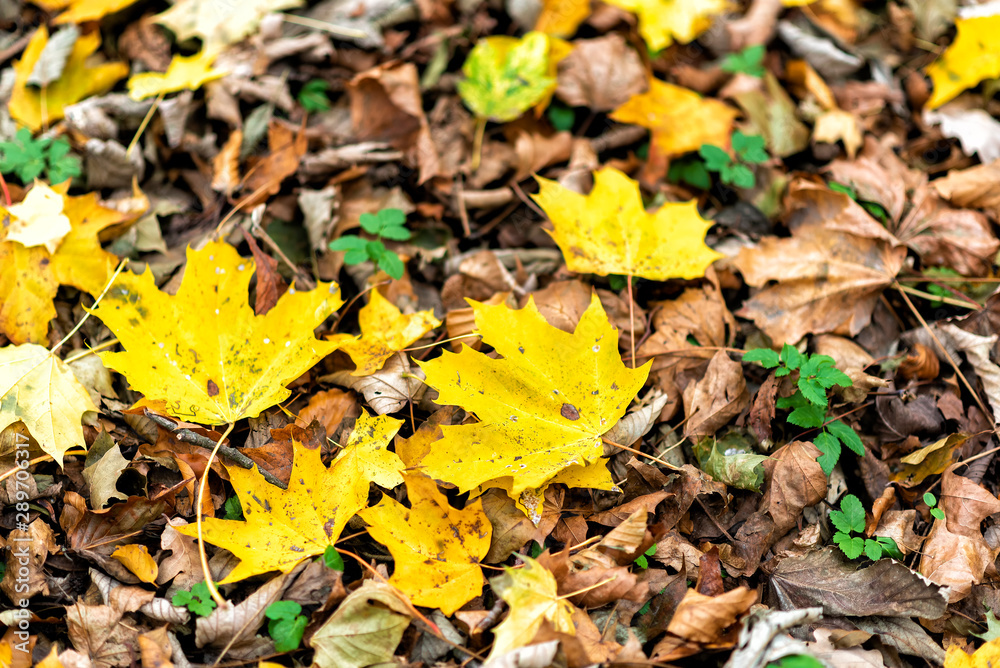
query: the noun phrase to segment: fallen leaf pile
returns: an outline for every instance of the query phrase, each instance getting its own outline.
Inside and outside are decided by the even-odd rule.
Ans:
[[[993,2],[828,0],[522,0],[504,3],[395,0],[176,0],[9,0],[0,12],[0,666],[100,668],[207,665],[344,667],[717,666],[725,668],[984,667],[1000,662],[1000,195],[1000,10]]]

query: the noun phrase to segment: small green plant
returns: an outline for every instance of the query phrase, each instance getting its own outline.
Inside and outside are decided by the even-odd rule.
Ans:
[[[224,507],[225,512],[224,519],[240,521],[244,520],[241,504],[238,496],[234,495],[226,500]]]
[[[723,148],[710,144],[703,144],[699,150],[699,154],[704,159],[705,168],[709,171],[718,173],[721,181],[726,184],[742,188],[752,188],[755,184],[754,171],[747,165],[764,163],[770,158],[765,149],[765,139],[759,135],[747,135],[738,131],[733,133],[731,141],[733,150],[736,155],[735,159]]]
[[[553,101],[546,111],[546,115],[555,130],[562,132],[571,130],[575,123],[575,111],[571,108]]]
[[[344,572],[344,563],[340,554],[333,545],[328,545],[322,556],[323,562],[326,567],[336,571]]]
[[[179,591],[173,595],[171,602],[176,606],[186,607],[192,613],[202,617],[209,616],[217,606],[216,602],[212,598],[207,585],[206,581],[201,581],[193,586],[190,591]]]
[[[635,565],[644,570],[648,568],[648,561],[647,557],[655,555],[656,550],[657,546],[655,543],[647,549],[643,554],[638,556],[634,561]]]
[[[411,233],[405,226],[406,216],[401,209],[388,208],[380,211],[376,214],[364,213],[359,217],[362,230],[378,238],[374,240],[368,240],[352,235],[343,236],[329,244],[330,249],[336,251],[345,251],[344,262],[350,266],[370,260],[374,262],[392,278],[397,279],[402,277],[404,270],[403,262],[396,253],[387,249],[381,239],[404,241],[411,239]]]
[[[945,520],[945,513],[941,508],[937,507],[938,501],[935,495],[930,492],[926,492],[923,496],[923,501],[930,509],[930,514],[935,518],[939,520]]]
[[[763,77],[765,70],[763,66],[763,60],[765,53],[765,49],[764,45],[756,45],[745,48],[741,52],[728,54],[719,67],[724,71],[731,73],[743,73],[753,77],[759,78]]]
[[[845,194],[860,205],[873,217],[885,224],[890,222],[889,216],[885,209],[878,203],[859,199],[856,191],[850,186],[832,180],[827,186],[833,191]]]
[[[301,614],[302,608],[299,603],[292,601],[276,601],[268,606],[265,611],[265,616],[270,620],[268,624],[268,631],[271,637],[275,642],[275,650],[280,653],[293,651],[298,648],[308,621],[307,617]]]
[[[34,138],[28,128],[20,128],[12,141],[0,142],[0,172],[7,174],[12,172],[24,185],[29,183],[44,173],[50,184],[60,183],[77,176],[81,173],[79,158],[69,154],[70,144],[63,138]]]
[[[704,190],[708,190],[711,186],[711,176],[702,160],[694,158],[688,158],[672,161],[668,173],[668,178],[671,182],[676,183],[684,182],[694,187]]]
[[[783,657],[777,661],[768,663],[765,668],[824,668],[825,664],[822,663],[817,659],[811,656],[802,654],[794,654]]]
[[[315,113],[329,110],[332,106],[327,93],[329,86],[328,82],[322,79],[312,79],[304,84],[297,95],[297,99],[301,107],[308,113]]]
[[[878,536],[874,539],[850,535],[854,533],[860,533],[864,531],[866,522],[865,511],[858,497],[848,493],[841,501],[840,510],[834,510],[829,513],[829,518],[837,530],[833,537],[834,541],[849,559],[857,559],[863,552],[870,560],[877,561],[885,554],[901,560],[903,556],[894,540],[888,537]]]
[[[797,371],[796,391],[790,396],[778,398],[776,408],[791,409],[786,421],[800,427],[821,429],[813,442],[822,453],[817,461],[829,477],[839,460],[843,444],[859,456],[864,455],[864,445],[851,427],[839,420],[827,421],[827,410],[829,406],[827,391],[834,386],[849,387],[853,384],[850,377],[835,367],[835,360],[827,355],[803,354],[789,344],[785,344],[780,353],[767,349],[753,349],[744,354],[743,362],[756,361],[766,368],[775,370],[775,377],[787,376]]]

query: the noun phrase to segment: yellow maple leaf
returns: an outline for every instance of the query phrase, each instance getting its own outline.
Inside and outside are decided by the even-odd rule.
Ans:
[[[572,620],[574,606],[558,595],[557,584],[553,575],[536,561],[525,555],[518,555],[525,565],[521,568],[505,567],[505,573],[489,580],[493,591],[509,605],[510,609],[506,619],[494,629],[495,641],[488,660],[526,645],[532,641],[544,621],[550,622],[555,631],[575,636],[576,630]]]
[[[686,44],[692,41],[710,27],[714,18],[732,7],[731,0],[606,0],[611,4],[636,14],[639,22],[639,31],[651,51],[656,52],[669,46],[675,41]]]
[[[0,242],[0,329],[13,343],[46,341],[49,321],[56,315],[53,301],[60,285],[69,285],[97,296],[103,289],[117,261],[116,256],[101,249],[98,234],[108,226],[135,221],[148,207],[148,200],[136,188],[135,195],[129,202],[130,210],[117,210],[103,206],[94,192],[76,198],[60,193],[63,204],[62,213],[69,221],[71,229],[61,240],[54,253],[43,246],[28,247],[10,238]],[[0,209],[0,215],[14,212]],[[53,189],[65,191],[64,187]]]
[[[371,417],[363,411],[346,447],[328,468],[322,464],[319,449],[309,449],[294,439],[292,471],[287,491],[267,483],[256,467],[252,470],[226,466],[231,482],[241,502],[245,521],[203,518],[203,540],[232,552],[242,561],[219,584],[234,582],[256,575],[276,570],[287,573],[302,560],[322,553],[337,540],[350,518],[367,505],[370,481],[387,487],[402,479],[399,472],[404,465],[385,447],[403,422],[383,416]],[[177,528],[178,532],[191,537],[197,537],[197,525],[190,524]]]
[[[174,54],[166,73],[148,72],[136,74],[128,79],[129,98],[139,101],[153,96],[184,90],[196,90],[207,82],[224,76],[228,72],[220,69],[212,69],[212,64],[218,54],[204,49],[196,54],[186,57]]]
[[[971,656],[956,645],[949,646],[944,663],[944,668],[991,668],[1000,664],[1000,639],[993,639],[979,648]]]
[[[594,188],[586,197],[550,180],[536,176],[540,186],[539,194],[532,196],[552,222],[555,229],[550,233],[561,249],[570,271],[583,273],[632,275],[660,281],[675,278],[692,279],[702,277],[709,265],[723,256],[704,244],[704,236],[713,223],[700,217],[695,200],[684,203],[665,203],[654,213],[647,213],[643,207],[638,183],[614,168],[606,167],[594,173]]]
[[[36,4],[51,12],[65,9],[68,10],[58,15],[51,23],[58,25],[70,23],[77,24],[98,20],[109,14],[115,13],[133,4],[138,0],[34,0]]]
[[[43,24],[37,30],[25,49],[20,60],[14,63],[15,79],[8,106],[11,117],[35,131],[64,117],[64,108],[92,95],[107,92],[121,79],[128,75],[129,67],[123,63],[108,63],[90,67],[87,62],[101,44],[101,35],[99,31],[94,31],[77,39],[67,59],[61,75],[56,81],[43,88],[28,87],[27,81],[39,59],[49,39],[48,29]]]
[[[618,421],[647,378],[649,363],[637,369],[626,368],[618,351],[618,337],[595,294],[572,335],[549,325],[530,299],[524,309],[512,310],[505,305],[489,306],[472,301],[477,327],[485,342],[493,346],[503,359],[493,359],[466,346],[458,353],[444,352],[440,358],[420,363],[426,374],[426,382],[440,392],[436,403],[458,405],[476,414],[480,423],[441,427],[443,435],[420,461],[424,471],[435,478],[457,485],[463,492],[495,479],[511,476],[510,492],[516,499],[525,489],[538,489],[556,474],[571,465],[584,465],[601,458],[603,447],[600,437]]]
[[[647,92],[635,95],[610,115],[612,119],[625,123],[632,123],[651,130],[650,160],[670,157],[697,150],[704,144],[711,144],[725,148],[729,145],[733,121],[739,112],[716,99],[705,99],[695,92],[686,88],[667,83],[655,78],[650,78],[650,86]]]
[[[542,32],[556,37],[567,38],[573,35],[581,23],[589,17],[591,12],[590,0],[542,0],[542,8],[534,28],[535,31]]]
[[[240,257],[235,248],[222,241],[212,241],[199,251],[188,247],[186,269],[176,296],[158,290],[152,272],[122,274],[93,312],[117,335],[125,351],[99,353],[106,366],[122,373],[146,401],[163,402],[163,408],[172,416],[205,424],[222,424],[257,415],[291,395],[285,386],[339,346],[337,342],[317,341],[312,331],[343,303],[335,283],[320,283],[313,291],[303,292],[292,286],[266,315],[256,315],[248,303],[249,284],[254,272],[254,261]]]
[[[16,241],[25,247],[44,246],[50,254],[55,252],[62,240],[72,229],[69,218],[64,214],[64,200],[60,194],[42,183],[36,183],[21,202],[6,208],[11,217],[5,240]]]
[[[301,6],[305,0],[243,0],[236,6],[220,5],[219,0],[180,0],[169,9],[155,16],[154,20],[173,32],[176,38],[180,42],[196,37],[202,40],[203,48],[225,46],[239,41],[255,32],[264,16],[270,13]]]
[[[385,495],[377,505],[359,512],[360,517],[370,524],[368,531],[373,538],[387,547],[395,559],[395,570],[389,582],[408,596],[415,605],[439,608],[445,615],[450,615],[481,593],[484,580],[479,562],[490,549],[492,528],[479,500],[468,504],[462,511],[453,508],[432,479],[419,474],[404,476],[411,508],[406,507]]]
[[[0,431],[20,420],[42,449],[61,465],[64,453],[74,446],[86,448],[81,422],[84,412],[97,410],[86,390],[63,362],[41,346],[28,343],[19,346],[9,345],[0,349]]]
[[[934,109],[951,100],[964,90],[975,86],[983,80],[1000,77],[1000,13],[988,16],[955,19],[957,33],[954,41],[937,60],[925,69],[934,84],[933,93],[924,107]]]
[[[371,293],[370,302],[359,311],[359,323],[362,333],[360,339],[344,334],[333,335],[330,340],[343,341],[339,349],[351,356],[357,368],[351,375],[358,376],[368,376],[380,370],[387,359],[419,339],[430,330],[440,326],[441,322],[434,317],[432,309],[406,315],[376,290]]]

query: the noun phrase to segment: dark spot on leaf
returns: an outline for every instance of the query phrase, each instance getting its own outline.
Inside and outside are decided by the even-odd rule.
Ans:
[[[209,379],[207,383],[207,392],[210,397],[213,397],[218,395],[220,391],[218,386],[213,380]]]
[[[580,417],[578,410],[572,405],[568,403],[564,403],[561,408],[560,412],[563,417],[569,420],[574,421],[578,420]]]

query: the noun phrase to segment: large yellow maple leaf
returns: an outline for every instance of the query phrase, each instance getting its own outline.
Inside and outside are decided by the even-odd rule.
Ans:
[[[979,647],[971,656],[958,645],[952,645],[948,648],[944,663],[944,668],[990,668],[1000,664],[1000,639],[994,639]]]
[[[50,455],[61,465],[65,451],[75,446],[86,447],[81,421],[84,412],[98,410],[86,390],[63,362],[41,346],[29,343],[18,346],[10,345],[0,349],[0,431],[20,420],[44,452]]]
[[[420,363],[426,375],[426,382],[440,392],[436,403],[458,405],[477,415],[479,423],[441,427],[443,435],[420,462],[423,471],[436,478],[456,485],[463,492],[493,480],[511,476],[509,491],[516,499],[523,491],[538,489],[564,468],[592,463],[602,455],[601,436],[620,419],[648,376],[649,363],[637,369],[626,368],[618,351],[618,337],[595,294],[572,335],[549,325],[530,299],[524,309],[512,310],[505,305],[489,306],[472,301],[477,327],[485,342],[493,346],[503,359],[493,359],[466,346],[458,353],[444,352],[440,358]]]
[[[97,296],[103,289],[117,261],[116,256],[101,249],[98,234],[107,227],[136,220],[148,207],[148,200],[137,189],[126,211],[104,207],[94,192],[74,198],[60,192],[63,203],[61,215],[68,219],[71,230],[59,239],[54,239],[55,252],[50,252],[45,245],[27,246],[15,240],[0,241],[0,330],[14,343],[43,342],[47,339],[48,323],[57,314],[53,302],[60,285],[69,285]],[[0,207],[0,216],[11,212]],[[56,192],[66,189],[57,187]]]
[[[407,594],[415,605],[438,608],[448,616],[481,593],[484,580],[479,562],[490,550],[492,527],[482,508],[481,500],[472,501],[462,510],[454,509],[432,479],[422,475],[408,475],[404,477],[411,505],[409,509],[386,495],[378,504],[359,512],[360,517],[370,524],[368,531],[373,538],[387,547],[395,559],[395,570],[389,582]]]
[[[558,632],[575,635],[576,630],[572,619],[574,606],[558,595],[556,580],[550,571],[528,556],[518,555],[525,565],[517,569],[505,567],[505,573],[489,580],[493,591],[511,607],[505,620],[494,629],[495,641],[488,659],[500,656],[510,651],[526,645],[532,641],[545,620]]]
[[[256,575],[276,570],[287,573],[303,559],[323,553],[329,545],[333,545],[352,516],[367,506],[370,481],[388,487],[401,480],[402,462],[385,447],[403,422],[383,416],[372,417],[363,411],[345,448],[328,468],[323,465],[319,449],[310,449],[293,439],[293,461],[288,490],[267,483],[256,467],[252,470],[226,466],[231,482],[241,502],[245,521],[203,518],[202,532],[205,541],[230,551],[242,561],[219,584],[231,583]],[[176,528],[182,534],[197,538],[197,525],[191,524]]]
[[[368,376],[378,371],[390,357],[419,339],[426,333],[442,324],[434,316],[431,309],[412,314],[404,314],[376,290],[371,292],[371,298],[368,304],[360,310],[358,318],[362,334],[359,339],[351,335],[341,334],[334,335],[330,340],[341,341],[340,350],[350,355],[357,368],[351,375],[358,376]]]
[[[146,72],[132,75],[128,81],[129,96],[134,100],[142,100],[150,97],[183,90],[197,90],[205,83],[219,78],[227,74],[226,70],[212,68],[212,64],[217,56],[216,52],[204,49],[196,54],[187,57],[174,54],[166,73]]]
[[[929,109],[934,109],[956,97],[961,92],[976,85],[982,81],[1000,76],[1000,13],[989,16],[961,18],[955,20],[957,32],[955,40],[936,61],[927,67],[926,71],[934,85],[934,91],[925,106]]]
[[[719,100],[704,98],[692,90],[662,81],[654,77],[649,80],[649,88],[647,92],[635,95],[610,115],[612,119],[645,127],[651,131],[650,162],[698,150],[704,143],[724,147],[729,145],[733,121],[739,112]]]
[[[256,315],[248,303],[248,287],[255,270],[253,260],[240,257],[235,248],[224,242],[214,240],[198,251],[188,247],[185,274],[175,296],[158,290],[151,271],[140,274],[122,274],[93,312],[116,334],[125,351],[99,353],[105,365],[124,374],[132,386],[150,402],[162,402],[162,408],[175,417],[205,424],[222,424],[257,415],[291,395],[285,386],[339,346],[338,342],[318,341],[312,331],[342,304],[336,283],[322,283],[307,293],[291,287],[265,315]]]
[[[699,215],[696,201],[663,204],[654,214],[644,211],[638,183],[614,168],[604,168],[594,174],[594,188],[586,197],[552,181],[537,176],[541,191],[533,197],[552,222],[555,229],[550,233],[561,249],[570,271],[583,273],[632,275],[653,280],[676,278],[692,279],[702,277],[709,265],[723,256],[704,244],[704,236],[712,224]]]
[[[43,24],[37,30],[25,49],[20,60],[14,63],[15,79],[8,106],[11,117],[35,131],[52,122],[64,118],[64,108],[94,94],[100,94],[108,91],[130,71],[125,63],[111,63],[89,66],[87,61],[101,44],[101,35],[98,30],[82,36],[75,43],[67,59],[61,75],[57,80],[42,88],[29,87],[27,81],[41,56],[49,38],[48,30]]]
[[[732,6],[731,0],[606,0],[611,4],[636,14],[639,22],[639,31],[651,51],[658,51],[669,46],[675,41],[686,44],[692,41],[710,27],[715,17],[723,13]]]

